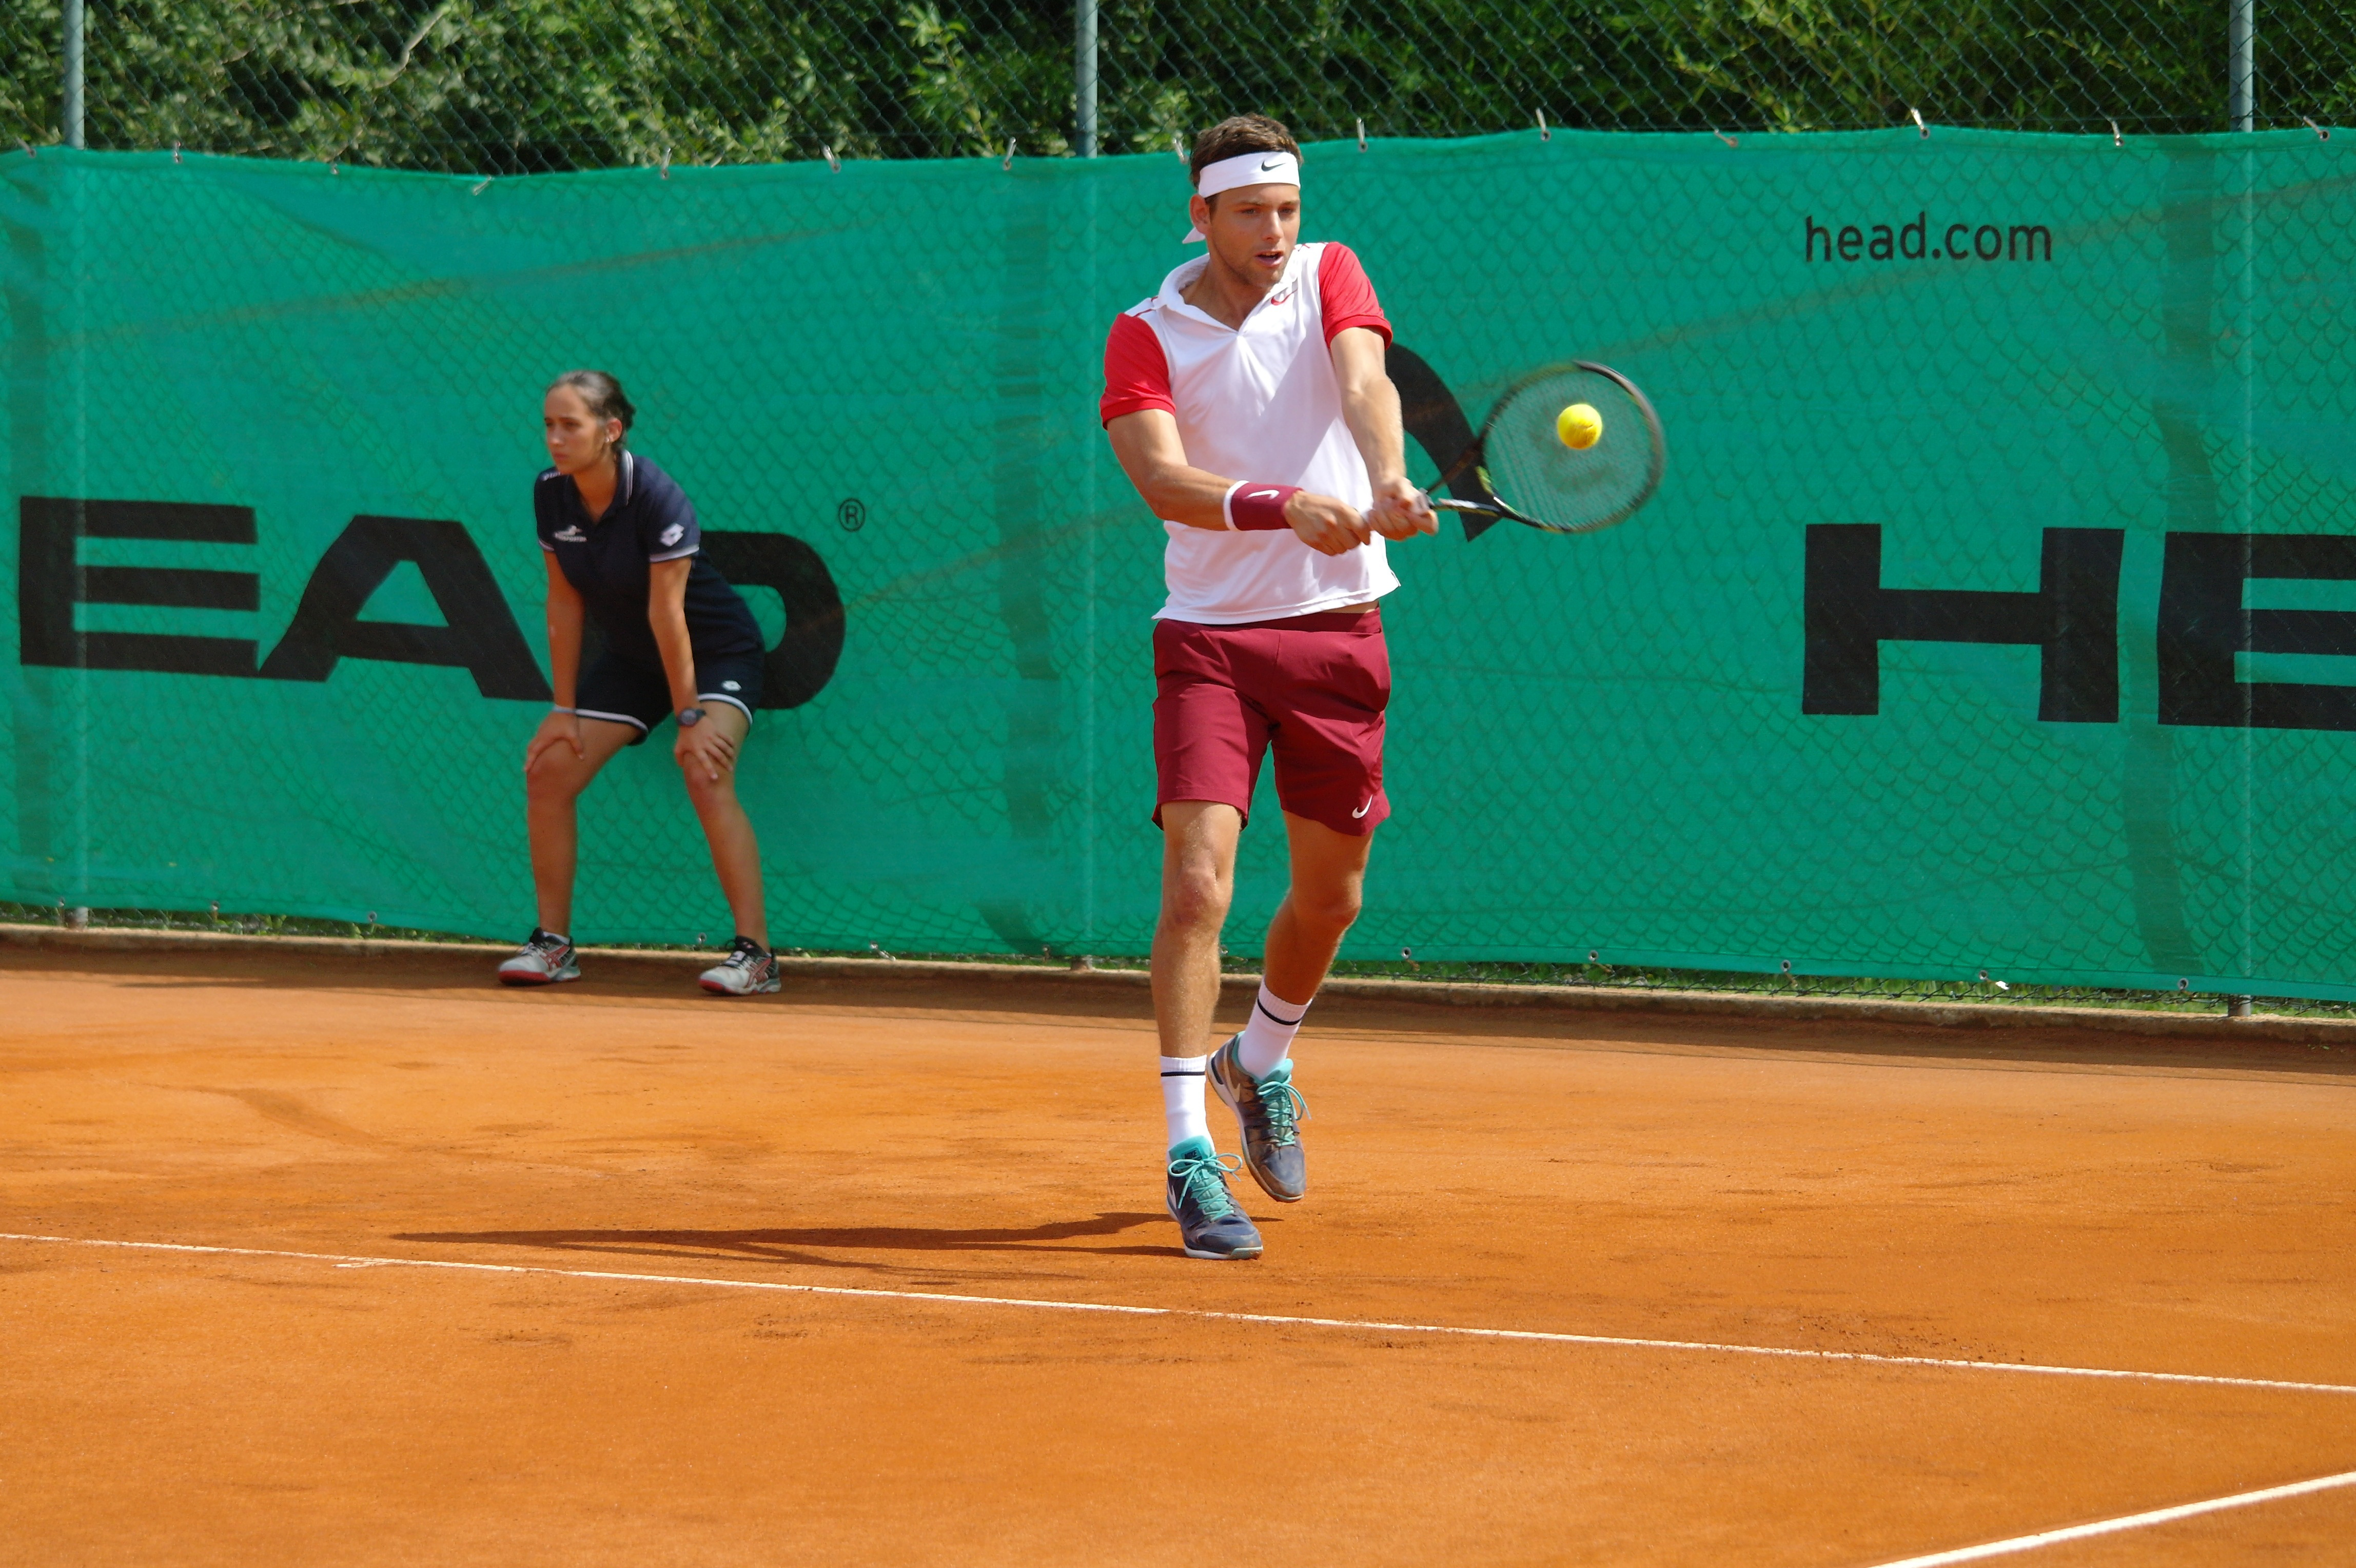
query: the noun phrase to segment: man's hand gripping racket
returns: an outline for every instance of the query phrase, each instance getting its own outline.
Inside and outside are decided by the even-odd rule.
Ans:
[[[1629,379],[1598,363],[1573,361],[1542,368],[1515,383],[1496,402],[1470,447],[1447,468],[1431,489],[1470,491],[1481,499],[1425,498],[1434,509],[1511,521],[1550,532],[1592,532],[1622,521],[1644,505],[1659,488],[1666,452],[1661,424],[1648,400]]]

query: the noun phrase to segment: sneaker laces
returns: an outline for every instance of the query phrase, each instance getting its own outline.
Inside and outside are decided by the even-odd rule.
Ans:
[[[1191,1199],[1207,1219],[1221,1219],[1240,1214],[1226,1184],[1226,1177],[1242,1169],[1238,1156],[1215,1155],[1207,1157],[1196,1155],[1173,1161],[1168,1167],[1169,1176],[1182,1182],[1182,1199]]]
[[[770,956],[749,939],[739,937],[719,967],[741,969],[748,972],[755,971]]]
[[[1273,1079],[1257,1082],[1256,1088],[1265,1119],[1269,1143],[1280,1147],[1298,1143],[1297,1122],[1310,1117],[1305,1099],[1288,1079]]]
[[[541,954],[552,958],[562,954],[571,947],[569,940],[537,928],[519,950],[520,954]]]

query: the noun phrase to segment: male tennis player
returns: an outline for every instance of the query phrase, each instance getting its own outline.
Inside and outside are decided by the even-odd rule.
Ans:
[[[1155,626],[1157,812],[1165,838],[1162,899],[1151,964],[1168,1136],[1166,1202],[1191,1258],[1256,1258],[1262,1238],[1231,1195],[1205,1117],[1205,1075],[1239,1118],[1243,1165],[1276,1201],[1299,1201],[1307,1187],[1289,1047],[1358,908],[1373,831],[1388,814],[1380,755],[1390,674],[1376,601],[1397,586],[1382,542],[1437,531],[1432,511],[1405,476],[1399,399],[1384,369],[1390,328],[1357,258],[1338,242],[1300,244],[1300,148],[1281,124],[1248,114],[1221,122],[1194,149],[1190,241],[1207,240],[1208,253],[1170,273],[1158,294],[1117,317],[1109,336],[1101,414],[1119,462],[1166,532],[1167,599]],[[1263,984],[1247,1027],[1205,1056],[1219,983],[1219,937],[1230,903],[1236,854],[1263,756],[1272,746],[1292,879],[1267,934]]]

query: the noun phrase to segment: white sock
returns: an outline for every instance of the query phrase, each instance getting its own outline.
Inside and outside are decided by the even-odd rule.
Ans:
[[[1263,984],[1260,988],[1250,1018],[1243,1029],[1237,1055],[1241,1065],[1256,1080],[1264,1078],[1286,1059],[1290,1046],[1306,1012],[1308,1004],[1293,1004],[1277,997]]]
[[[1207,1055],[1187,1058],[1159,1058],[1169,1146],[1173,1148],[1192,1139],[1210,1140],[1205,1093]]]

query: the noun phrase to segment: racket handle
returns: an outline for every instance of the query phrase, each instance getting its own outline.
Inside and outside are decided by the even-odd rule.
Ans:
[[[1451,510],[1483,512],[1488,510],[1472,504],[1443,499],[1435,499],[1427,492],[1418,491],[1419,495],[1427,506],[1436,510]],[[1363,520],[1371,524],[1373,509],[1365,509],[1361,515]]]
[[[1427,497],[1426,500],[1433,510],[1494,517],[1504,516],[1494,508],[1473,502],[1446,498]]]

